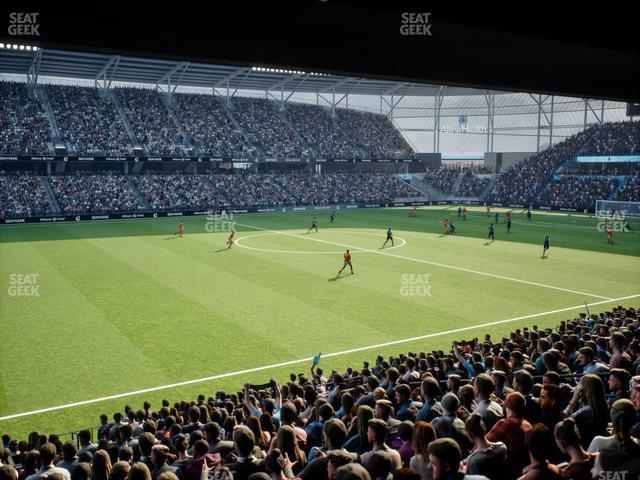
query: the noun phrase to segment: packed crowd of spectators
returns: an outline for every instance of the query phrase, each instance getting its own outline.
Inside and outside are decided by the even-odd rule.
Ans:
[[[20,218],[53,214],[53,207],[44,185],[39,177],[26,172],[22,173],[10,173],[0,172],[0,218]]]
[[[104,174],[99,175],[78,173],[73,175],[50,176],[49,180],[59,206],[66,215],[79,215],[91,213],[97,214],[130,212],[143,210],[144,206],[124,175]]]
[[[393,175],[374,173],[349,174],[337,173],[318,175],[295,173],[263,174],[223,174],[201,175],[179,174],[142,174],[126,176],[107,172],[98,175],[78,171],[75,175],[48,176],[44,181],[49,181],[60,207],[69,215],[92,213],[117,213],[138,211],[197,210],[258,207],[303,206],[363,203],[388,203],[396,199],[420,196],[421,193]],[[3,194],[2,210],[19,217],[21,212],[28,216],[50,213],[42,204],[47,200],[46,191],[39,178],[35,177],[9,175],[2,181],[8,185]]]
[[[340,203],[379,203],[390,202],[397,198],[404,198],[420,196],[420,192],[412,188],[405,182],[392,175],[372,173],[352,174],[339,173],[319,175],[311,175],[290,173],[285,175],[283,181],[285,187],[293,197],[296,205],[328,205]]]
[[[409,159],[414,158],[415,154],[410,146],[398,130],[393,125],[390,119],[385,115],[339,108],[337,112],[339,126],[347,136],[374,159],[387,159],[400,158]]]
[[[48,143],[53,141],[53,137],[44,107],[38,99],[30,98],[25,84],[20,83],[0,81],[0,155],[40,155],[49,153]]]
[[[48,85],[47,90],[50,102],[62,139],[67,142],[72,152],[81,155],[101,155],[126,156],[129,152],[130,141],[125,127],[115,106],[106,98],[101,96],[96,88],[59,85]]]
[[[361,153],[343,132],[325,109],[314,105],[308,105],[291,103],[286,106],[285,112],[290,122],[298,132],[302,139],[316,151],[322,158],[361,158]]]
[[[132,182],[145,198],[151,210],[155,211],[178,210],[206,210],[218,206],[225,206],[229,203],[214,187],[211,181],[211,177],[206,175],[158,174],[149,174],[145,175],[132,175]]]
[[[576,208],[581,210],[586,209],[595,208],[596,200],[607,200],[617,186],[617,182],[615,178],[599,177],[569,176],[562,176],[558,179],[551,182],[539,198],[538,201],[541,205],[557,208],[563,207]]]
[[[461,174],[458,184],[453,193],[458,196],[467,197],[480,197],[487,188],[492,178],[486,175],[482,176],[478,176],[474,174],[472,170],[465,169]]]
[[[139,88],[115,88],[114,93],[120,102],[131,125],[136,140],[145,146],[149,155],[181,156],[185,155],[184,141],[178,127],[171,116],[159,93],[154,90]]]
[[[616,196],[616,200],[625,201],[640,202],[640,166],[627,177],[625,182],[621,189],[617,192]]]
[[[426,172],[423,178],[425,182],[426,182],[442,193],[449,194],[451,193],[455,183],[461,171],[459,168],[457,168],[446,166],[441,166],[437,169],[431,169]]]
[[[421,479],[432,480],[578,480],[612,478],[638,478],[640,466],[640,310],[618,307],[609,311],[562,322],[555,329],[519,328],[502,338],[452,342],[451,350],[402,354],[385,359],[381,356],[361,370],[324,371],[314,363],[308,373],[293,373],[284,385],[273,379],[266,385],[245,384],[241,391],[171,403],[165,399],[157,410],[147,401],[140,410],[127,405],[123,411],[101,416],[95,439],[89,430],[80,431],[77,442],[62,443],[58,436],[33,431],[24,441],[3,434],[0,480],[42,480],[206,480],[210,478],[285,480],[291,478],[322,480]]]
[[[511,167],[499,177],[490,196],[489,201],[497,203],[529,205],[546,185],[557,168],[564,162],[569,160],[577,154],[582,147],[586,137],[590,134],[590,130],[585,130]]]
[[[249,138],[250,142],[261,146],[266,157],[276,157],[305,158],[311,156],[311,152],[298,137],[295,131],[287,123],[277,104],[271,101],[260,98],[234,97],[230,103],[232,113]]]
[[[255,156],[255,148],[248,144],[240,132],[235,126],[229,117],[219,97],[211,95],[187,94],[175,94],[175,111],[187,134],[202,155],[218,157],[235,157],[243,158]]]
[[[624,122],[616,122],[606,123],[591,128],[591,134],[586,138],[582,154],[587,155],[636,155],[640,154],[640,121],[626,121]]]

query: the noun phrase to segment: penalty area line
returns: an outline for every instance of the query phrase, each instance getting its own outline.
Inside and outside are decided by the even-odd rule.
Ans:
[[[147,393],[170,389],[183,386],[263,371],[312,361],[313,357],[298,359],[221,374],[160,386],[123,393],[87,400],[30,411],[0,417],[0,421],[3,421],[86,405]],[[331,353],[323,354],[323,358],[335,357],[395,345],[441,336],[518,321],[585,308],[585,304],[583,304],[554,310],[474,325],[393,341]],[[640,297],[640,294],[627,296],[588,304],[588,306],[595,306]]]

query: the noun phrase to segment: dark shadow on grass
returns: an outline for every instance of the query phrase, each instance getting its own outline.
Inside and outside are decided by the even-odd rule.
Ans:
[[[222,248],[217,250],[213,253],[219,253],[224,251],[231,250],[228,248]]]
[[[334,282],[341,279],[349,277],[353,275],[352,273],[351,273],[343,275],[341,274],[336,275],[336,276],[329,279],[328,278],[328,282]]]
[[[177,238],[179,237],[173,236],[171,237],[167,237],[162,240],[172,240]]]

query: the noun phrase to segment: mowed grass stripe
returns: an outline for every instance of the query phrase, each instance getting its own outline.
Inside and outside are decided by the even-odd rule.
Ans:
[[[61,243],[47,245],[46,251],[42,253],[43,244],[21,243],[23,257],[9,256],[2,264],[19,272],[25,271],[39,273],[40,297],[19,297],[8,299],[7,311],[3,313],[3,325],[9,332],[13,328],[12,341],[2,347],[7,356],[16,360],[12,367],[11,392],[11,403],[23,409],[27,405],[42,405],[44,401],[49,402],[52,398],[65,399],[98,391],[100,382],[107,388],[125,383],[134,385],[138,380],[126,376],[110,362],[101,361],[101,356],[106,354],[113,358],[123,358],[132,365],[149,372],[149,380],[154,382],[167,380],[160,365],[151,361],[137,344],[110,322],[108,316],[78,286],[79,280],[75,275],[73,264],[82,256],[85,247],[77,244],[73,247],[76,254],[73,261],[68,259],[69,246]],[[97,288],[95,282],[91,282],[93,290]],[[23,259],[28,259],[28,267]]]

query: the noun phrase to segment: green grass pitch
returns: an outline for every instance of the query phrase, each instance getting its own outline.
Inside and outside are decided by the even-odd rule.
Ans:
[[[415,219],[404,208],[337,211],[336,223],[329,224],[329,212],[235,215],[240,244],[225,250],[227,232],[215,231],[215,224],[203,217],[187,217],[184,238],[174,236],[178,218],[0,227],[0,361],[0,417],[213,376],[233,374],[212,380],[20,417],[0,419],[0,432],[23,438],[32,430],[63,433],[98,424],[98,414],[122,410],[127,403],[139,408],[146,399],[157,407],[164,397],[172,402],[222,390],[235,391],[245,382],[261,383],[275,376],[284,381],[290,372],[308,372],[310,361],[246,373],[236,372],[310,357],[321,351],[324,370],[361,367],[363,361],[404,352],[448,349],[452,339],[466,339],[490,333],[495,339],[522,325],[552,326],[583,311],[586,299],[595,313],[619,304],[640,306],[640,233],[615,233],[615,245],[607,245],[605,234],[597,230],[597,219],[584,216],[534,212],[530,223],[522,211],[515,212],[511,234],[500,220],[493,243],[486,241],[489,219],[481,208],[472,209],[466,222],[456,217],[455,208],[420,208]],[[37,296],[14,295],[22,274],[36,274]],[[351,248],[355,274],[336,277],[345,248]],[[328,355],[425,335],[431,337],[333,356]],[[439,221],[447,217],[455,222],[458,234],[444,236]],[[388,226],[394,230],[396,247],[380,250]],[[541,258],[543,237],[549,234],[552,247],[546,259]],[[317,215],[319,231],[307,233],[313,215]],[[512,319],[518,320],[481,327],[474,326]]]

